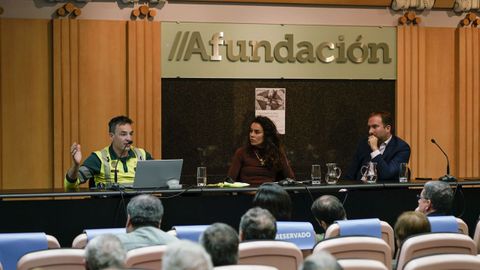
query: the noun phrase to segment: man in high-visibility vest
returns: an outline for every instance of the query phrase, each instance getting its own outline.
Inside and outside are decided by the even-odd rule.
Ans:
[[[119,185],[132,184],[135,176],[135,171],[138,160],[147,160],[152,159],[151,155],[143,149],[132,147],[132,142],[133,131],[132,127],[133,121],[129,118],[125,116],[118,116],[111,119],[108,125],[111,144],[100,150],[94,152],[80,165],[82,158],[81,148],[80,144],[74,142],[71,147],[72,164],[67,173],[64,181],[67,188],[72,188],[89,181],[90,186],[100,186],[107,187],[115,183]],[[117,177],[117,181],[115,181],[115,174]]]

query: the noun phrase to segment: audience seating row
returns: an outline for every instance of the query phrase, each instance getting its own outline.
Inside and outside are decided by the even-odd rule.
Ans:
[[[376,237],[354,236],[362,233],[356,231],[365,220],[353,220],[344,223],[351,227],[349,223],[355,224],[352,231],[343,228],[342,221],[330,226],[325,235],[326,239],[315,247],[314,252],[318,250],[326,250],[339,259],[362,259],[369,258],[383,263],[390,270],[394,244],[393,229],[385,222],[375,219],[370,219],[366,224],[373,232],[369,234]],[[424,235],[425,239],[416,238],[420,244],[414,244],[413,240],[407,239],[400,254],[398,262],[398,269],[402,270],[406,263],[412,259],[420,256],[444,253],[468,254],[473,255],[477,253],[477,247],[474,241],[464,234],[468,234],[468,229],[465,223],[460,219],[451,217],[438,221],[436,217],[430,220],[432,224],[432,230],[449,231],[454,230],[461,233],[429,234]],[[288,256],[279,250],[275,250],[284,259],[274,258],[273,249],[267,252],[266,257],[271,256],[273,261],[278,261],[280,265],[272,265],[280,269],[294,269],[292,268],[284,268],[287,264],[281,260],[289,260],[294,264],[298,265],[303,259],[300,248],[307,249],[314,245],[306,246],[301,246],[290,243],[283,243],[276,241],[277,246],[285,244],[293,246],[295,251],[290,252]],[[87,230],[82,234],[76,237],[72,245],[77,248],[84,248],[89,239],[103,233],[125,233],[125,228],[115,228],[113,229]],[[41,234],[46,242],[46,248],[59,248],[60,246],[57,240],[52,236]],[[421,252],[413,251],[409,253],[404,251],[408,246],[423,245],[430,240],[434,241],[428,248],[422,247]],[[0,255],[0,260],[7,269],[12,269],[11,260],[15,264],[25,251],[16,257],[12,256],[8,261]],[[254,259],[246,259],[248,252],[244,250],[245,258],[240,264],[253,264]],[[303,235],[314,235],[313,226],[308,222],[307,232]],[[480,222],[476,229],[475,240],[479,240],[480,228]],[[342,250],[338,247],[343,243],[349,243],[347,250]],[[137,265],[132,260],[130,267],[151,268]],[[463,240],[463,247],[454,241]],[[45,248],[27,249],[27,252],[41,249]],[[159,250],[145,250],[157,254]],[[371,253],[371,257],[366,257],[364,252]],[[437,222],[444,223],[440,226],[433,225]],[[367,237],[372,244],[366,245]],[[137,258],[141,255],[134,256],[135,252],[130,257]],[[196,236],[197,241],[203,229]],[[249,242],[241,244],[246,248]],[[426,252],[424,251],[429,248],[435,250]],[[178,225],[174,232],[179,233]],[[286,227],[281,222],[279,227]],[[353,262],[347,260],[346,265]],[[353,237],[344,237],[351,234]],[[12,236],[14,234],[1,234]],[[434,238],[436,239],[427,239],[427,237]],[[146,253],[146,257],[151,256]],[[452,226],[453,221],[456,225]],[[2,244],[0,240],[0,249]],[[289,259],[284,257],[292,257]]]

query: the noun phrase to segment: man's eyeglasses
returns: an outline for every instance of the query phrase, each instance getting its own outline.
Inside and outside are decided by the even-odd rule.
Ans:
[[[430,200],[424,197],[419,194],[416,195],[417,199],[428,200]]]

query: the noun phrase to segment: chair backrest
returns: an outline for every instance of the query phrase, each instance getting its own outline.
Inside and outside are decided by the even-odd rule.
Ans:
[[[442,254],[440,255],[434,255],[417,258],[410,261],[405,265],[404,270],[429,270],[433,269],[438,270],[450,270],[454,269],[471,270],[476,270],[480,269],[480,257],[471,255],[463,254]]]
[[[277,221],[277,233],[275,239],[292,243],[296,245],[299,249],[304,250],[314,249],[313,248],[316,242],[315,237],[315,232],[313,226],[310,222],[289,222]]]
[[[363,259],[340,259],[342,260],[337,260],[340,265],[341,265],[343,270],[388,270],[388,269],[384,264],[380,262],[375,260]]]
[[[85,248],[89,240],[90,240],[99,235],[110,233],[108,234],[115,234],[126,233],[126,228],[102,228],[100,229],[88,229],[84,230],[84,232],[80,234],[75,237],[72,243],[72,248]]]
[[[467,254],[474,255],[478,252],[475,243],[469,236],[458,233],[428,233],[426,234],[416,235],[406,239],[400,249],[397,264],[397,270],[402,270],[406,263],[411,260],[418,257],[439,254]]]
[[[384,264],[389,269],[391,269],[392,257],[392,252],[390,246],[383,240],[379,238],[367,236],[348,236],[344,237],[340,237],[327,239],[320,242],[316,245],[313,251],[313,254],[320,251],[326,251],[336,258],[339,259],[365,259],[378,261]]]
[[[44,250],[50,248],[59,248],[60,246],[57,239],[55,237],[47,235],[44,233],[6,233],[4,234],[0,234],[0,260],[3,264],[3,268],[7,270],[16,269],[17,263],[20,258],[27,253],[40,250]]]
[[[229,265],[225,266],[222,266],[214,267],[214,270],[278,270],[278,268],[272,266],[258,265]]]
[[[179,239],[189,240],[195,242],[199,242],[199,239],[202,233],[207,229],[209,225],[185,225],[181,226],[173,226],[171,231],[168,232],[175,236]],[[173,231],[175,233],[170,233]]]
[[[474,239],[473,237],[475,244],[476,242],[477,248],[477,252],[480,253],[480,219],[477,223],[474,234]]]
[[[468,227],[465,222],[461,219],[453,216],[432,216],[428,218],[431,225],[431,231],[432,233],[443,232],[451,232],[453,233],[458,232],[463,234],[468,235]]]
[[[373,235],[366,231],[372,228],[369,226],[369,222],[362,223],[361,221],[366,221],[377,222],[374,220],[378,220],[380,229],[381,238],[389,245],[393,255],[395,247],[395,242],[393,229],[387,222],[376,219],[359,219],[355,220],[346,220],[339,223],[334,223],[328,227],[325,233],[325,239],[334,237],[345,236],[341,234],[341,224],[347,224],[351,223],[352,225],[357,227],[358,231],[358,235]],[[365,233],[360,233],[363,231]]]
[[[315,232],[312,224],[308,222],[284,222],[280,221],[276,223],[277,225],[277,229],[276,240],[282,240],[280,241],[290,242],[296,245],[303,250],[312,249],[316,242],[315,239]],[[173,235],[180,239],[184,239],[193,241],[198,242],[201,235],[208,227],[210,225],[187,225],[183,226],[173,226],[171,230],[168,233]]]
[[[282,270],[297,269],[299,265],[303,262],[303,258],[302,253],[296,245],[288,242],[278,241],[252,241],[239,243],[239,257],[238,264],[245,265],[263,265],[272,266]]]
[[[84,250],[78,249],[51,249],[49,250],[43,250],[29,253],[20,258],[17,264],[17,270],[27,270],[34,269],[38,268],[46,270],[60,270],[64,269],[75,270],[85,270],[84,254]]]
[[[166,249],[166,245],[157,245],[155,246],[151,246],[134,249],[128,251],[125,262],[125,266],[128,268],[134,268],[158,270],[162,270],[162,260]]]

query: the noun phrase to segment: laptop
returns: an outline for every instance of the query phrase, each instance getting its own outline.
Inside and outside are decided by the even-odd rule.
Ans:
[[[168,187],[167,182],[173,179],[180,180],[183,162],[183,159],[165,159],[161,160],[139,160],[137,163],[136,172],[134,181],[133,186],[134,189],[151,189]]]

